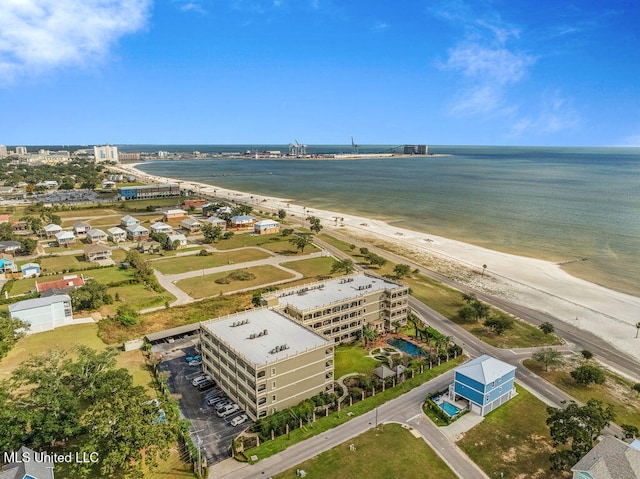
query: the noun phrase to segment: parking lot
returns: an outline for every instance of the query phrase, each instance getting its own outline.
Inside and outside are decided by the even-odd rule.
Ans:
[[[184,339],[171,344],[165,344],[154,347],[154,351],[161,351],[163,356],[160,368],[168,373],[168,385],[172,394],[179,396],[179,405],[182,416],[193,424],[190,433],[195,445],[200,445],[203,455],[210,465],[230,457],[230,449],[231,441],[243,430],[251,425],[250,419],[235,428],[230,423],[234,418],[241,415],[245,411],[239,410],[224,418],[219,418],[212,406],[207,406],[205,396],[217,390],[213,388],[202,391],[192,385],[192,380],[202,374],[199,366],[189,366],[185,358],[197,355],[193,339]]]

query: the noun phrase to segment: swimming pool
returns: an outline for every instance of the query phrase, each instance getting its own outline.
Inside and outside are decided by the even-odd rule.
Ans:
[[[390,338],[385,342],[391,346],[403,352],[412,356],[422,356],[421,352],[419,347],[412,343],[403,339],[399,338]]]
[[[457,414],[461,411],[461,409],[454,405],[446,401],[444,401],[437,405],[445,412],[445,413],[451,417],[455,416]]]

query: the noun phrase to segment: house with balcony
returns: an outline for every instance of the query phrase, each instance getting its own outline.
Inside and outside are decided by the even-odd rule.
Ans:
[[[132,216],[128,215],[125,216],[120,219],[120,224],[124,229],[140,224],[140,221]]]
[[[157,233],[168,234],[174,233],[173,232],[173,228],[169,225],[165,223],[161,222],[157,222],[150,226],[151,232],[152,233],[159,234]]]
[[[86,260],[90,262],[110,259],[112,255],[112,251],[111,248],[103,244],[91,244],[84,247],[84,255]]]
[[[47,238],[51,238],[55,237],[56,233],[60,232],[62,231],[62,227],[56,224],[47,224],[49,225],[45,225],[43,229],[45,234]]]
[[[54,235],[58,246],[63,247],[68,247],[76,243],[76,238],[73,232],[67,231],[60,231]]]
[[[200,329],[201,350],[203,372],[211,376],[218,386],[254,420],[298,404],[302,401],[321,393],[333,391],[334,371],[334,344],[273,309],[261,308],[203,322]]]
[[[275,234],[279,232],[280,223],[273,220],[266,219],[256,222],[254,225],[254,232],[259,235],[268,234]]]
[[[100,229],[96,229],[92,228],[86,232],[86,237],[90,244],[106,244],[108,237],[106,233]]]
[[[187,218],[187,211],[180,209],[171,209],[164,212],[164,216],[163,221],[169,221],[174,220],[172,221],[180,220],[180,221],[186,218]]]
[[[254,226],[256,222],[256,218],[249,215],[239,215],[237,216],[233,216],[230,220],[229,224],[228,229],[239,230],[237,231],[244,230],[253,230]]]
[[[149,238],[149,230],[139,224],[126,228],[128,240],[129,239],[133,241],[137,241],[144,240]]]
[[[200,231],[202,226],[200,222],[192,218],[187,218],[183,220],[182,220],[180,224],[183,229],[191,233],[196,233]]]
[[[126,241],[127,236],[127,232],[124,230],[118,227],[112,227],[107,230],[107,233],[108,239],[115,243]]]
[[[85,234],[92,228],[90,224],[86,222],[82,221],[76,221],[73,225],[73,230],[75,234],[76,235]]]
[[[226,221],[220,218],[214,216],[210,216],[212,217],[207,218],[206,223],[212,225],[212,226],[216,226],[224,230],[226,229],[227,223]]]
[[[458,367],[454,371],[454,383],[449,387],[448,396],[453,403],[461,399],[468,401],[468,408],[479,415],[484,416],[516,395],[514,383],[516,367],[485,354]]]

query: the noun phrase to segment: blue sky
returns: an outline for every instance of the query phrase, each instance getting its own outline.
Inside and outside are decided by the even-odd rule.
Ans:
[[[286,144],[296,139],[307,144],[348,144],[352,135],[359,144],[437,143],[441,144],[640,146],[640,0],[551,1],[311,0],[1,0],[0,15],[0,143],[11,145],[123,143]]]

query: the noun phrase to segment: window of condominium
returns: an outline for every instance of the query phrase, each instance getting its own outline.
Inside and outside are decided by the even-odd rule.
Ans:
[[[271,373],[272,377],[274,375],[276,375],[276,368],[271,368]]]
[[[262,378],[265,377],[266,373],[265,371],[259,371],[257,376],[258,378]]]
[[[272,395],[272,402],[276,402],[276,395]]]

